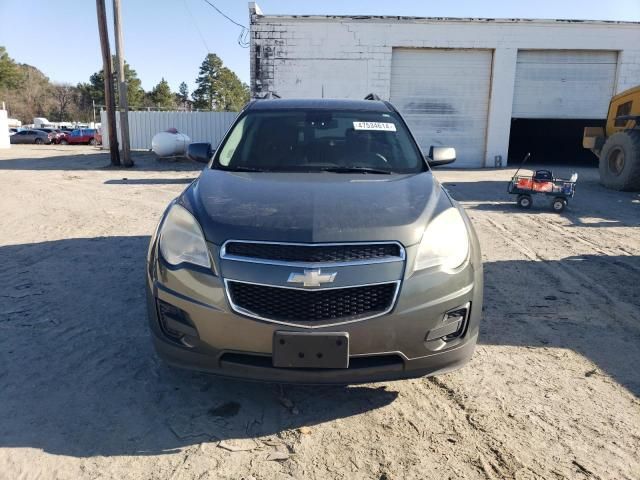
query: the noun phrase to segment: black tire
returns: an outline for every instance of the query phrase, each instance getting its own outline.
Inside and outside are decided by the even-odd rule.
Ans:
[[[34,141],[34,142],[36,145],[40,145],[43,144],[43,140],[40,138],[36,138]]]
[[[567,204],[567,200],[561,197],[555,197],[552,203],[552,208],[554,212],[559,213],[563,211],[566,208]]]
[[[88,143],[89,145],[94,146],[96,145],[96,141],[95,138],[91,138]]]
[[[70,143],[67,140],[63,139],[58,142],[62,145],[67,145]]]
[[[533,203],[532,197],[527,194],[523,194],[518,196],[517,200],[517,204],[519,208],[526,209],[530,209]]]
[[[640,130],[630,130],[617,133],[608,138],[601,151],[599,165],[600,178],[601,182],[604,186],[615,190],[632,191],[636,191],[640,190]]]

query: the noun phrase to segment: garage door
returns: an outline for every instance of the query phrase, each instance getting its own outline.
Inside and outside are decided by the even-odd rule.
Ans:
[[[551,50],[531,51],[518,51],[518,55],[512,117],[517,118],[597,119],[606,119],[609,102],[614,90],[617,61],[617,51],[555,51]]]
[[[482,167],[485,154],[486,134],[491,75],[492,52],[488,50],[411,49],[393,48],[391,82],[391,101],[406,119],[423,150],[427,152],[430,145],[440,145],[456,147],[458,160],[454,166],[471,167]]]

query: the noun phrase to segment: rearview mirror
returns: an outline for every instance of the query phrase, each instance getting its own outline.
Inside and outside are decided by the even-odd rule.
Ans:
[[[187,158],[194,161],[201,163],[208,163],[213,155],[214,151],[210,143],[206,142],[201,142],[197,143],[193,143],[189,144],[187,151]]]
[[[427,161],[430,167],[436,167],[452,163],[456,161],[456,153],[455,148],[449,147],[431,146],[429,152]]]

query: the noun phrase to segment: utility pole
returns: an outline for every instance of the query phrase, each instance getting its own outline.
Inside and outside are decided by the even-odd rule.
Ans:
[[[118,145],[116,126],[115,111],[113,77],[107,27],[106,10],[104,0],[96,0],[97,15],[103,63],[103,67],[105,90],[105,98],[109,136],[109,147],[112,166],[121,166]]]
[[[128,114],[128,107],[127,84],[125,79],[124,60],[124,51],[123,38],[121,26],[121,15],[120,0],[113,0],[114,22],[114,30],[116,49],[116,56],[118,65],[117,70],[118,77],[119,95],[120,128],[122,147],[122,162],[125,167],[129,167],[133,166],[133,162],[131,158],[129,133]]]

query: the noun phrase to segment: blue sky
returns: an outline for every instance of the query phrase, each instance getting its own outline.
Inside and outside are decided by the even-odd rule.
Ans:
[[[193,89],[199,66],[208,50],[218,54],[226,65],[236,72],[242,80],[248,83],[249,77],[248,49],[240,47],[236,41],[241,29],[223,18],[203,0],[121,0],[123,7],[123,24],[126,60],[136,69],[145,89],[151,89],[163,76],[175,90],[183,80]],[[101,68],[101,62],[94,0],[68,2],[0,0],[0,42],[18,62],[35,65],[54,81],[74,83],[88,80],[90,75]],[[421,0],[263,0],[258,2],[265,14],[356,14],[512,18],[561,18],[640,21],[640,0]],[[241,24],[248,24],[248,2],[241,0],[209,0]],[[111,0],[106,0],[108,12],[111,19]]]

